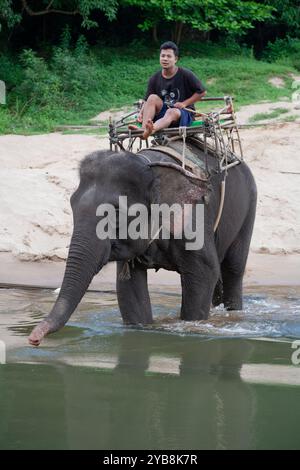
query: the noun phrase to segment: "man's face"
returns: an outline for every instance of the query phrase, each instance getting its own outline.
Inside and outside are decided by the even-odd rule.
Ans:
[[[160,64],[163,69],[169,69],[174,67],[178,59],[175,55],[173,49],[162,49],[160,53]]]

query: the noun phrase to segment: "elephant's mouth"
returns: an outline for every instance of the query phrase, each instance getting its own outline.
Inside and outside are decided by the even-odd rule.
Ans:
[[[116,261],[129,258],[128,257],[128,250],[125,250],[123,246],[122,248],[118,243],[117,241],[113,241],[112,243],[111,241],[111,250],[110,254],[109,261]]]
[[[117,240],[111,241],[111,249],[110,253],[109,262],[114,261],[119,261],[132,259],[144,253],[149,245],[149,240],[135,240],[134,241],[128,240],[123,240],[121,241]]]

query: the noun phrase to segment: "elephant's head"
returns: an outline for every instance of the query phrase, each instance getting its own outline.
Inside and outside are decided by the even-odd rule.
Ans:
[[[71,198],[71,204],[73,212],[73,231],[63,281],[58,298],[49,315],[38,325],[33,330],[29,338],[30,344],[38,346],[43,338],[48,334],[57,331],[65,325],[86,291],[94,275],[100,271],[102,267],[110,261],[128,260],[140,255],[146,251],[152,238],[150,228],[147,237],[135,239],[129,237],[124,239],[120,238],[119,213],[122,209],[120,205],[120,196],[125,197],[128,207],[138,203],[148,208],[150,217],[150,207],[153,202],[165,202],[169,204],[195,201],[207,194],[207,183],[195,179],[174,167],[165,167],[158,164],[151,165],[145,159],[128,152],[115,153],[110,151],[103,151],[93,153],[85,158],[80,165],[80,185]],[[112,226],[116,221],[115,236],[99,237],[99,232],[106,224],[101,224],[107,216],[101,209],[103,204],[115,208],[117,217]]]

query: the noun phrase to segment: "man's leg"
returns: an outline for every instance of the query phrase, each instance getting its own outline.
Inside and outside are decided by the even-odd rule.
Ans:
[[[152,119],[150,118],[146,122],[144,127],[144,121],[143,123],[143,127],[145,130],[143,134],[143,138],[146,139],[153,133],[170,126],[172,122],[176,122],[180,119],[181,113],[179,109],[177,108],[169,108],[166,112],[164,116],[160,119],[153,123]]]
[[[143,115],[143,119],[142,128],[144,129],[146,128],[146,124],[150,118],[151,121],[152,120],[154,119],[155,115],[159,114],[163,106],[163,102],[161,98],[157,95],[153,94],[151,94],[144,105]]]
[[[150,119],[152,123],[152,121],[156,115],[158,115],[162,109],[163,105],[163,102],[159,96],[154,94],[151,94],[148,98],[144,105],[143,114],[142,128],[145,129],[147,123]],[[140,129],[139,128],[139,127],[135,125],[129,125],[128,128],[134,130]]]

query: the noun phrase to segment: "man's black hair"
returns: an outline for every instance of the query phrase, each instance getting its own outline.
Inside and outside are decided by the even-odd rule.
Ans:
[[[163,50],[167,49],[171,49],[173,50],[176,57],[179,57],[179,51],[178,47],[175,43],[171,41],[166,41],[168,42],[164,42],[160,47],[160,53]]]

